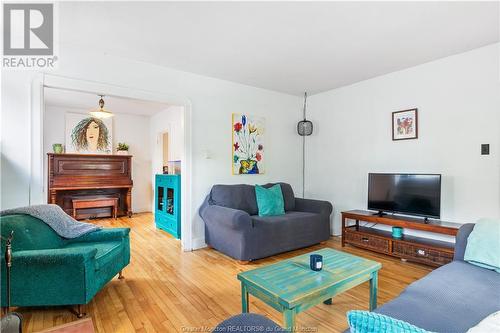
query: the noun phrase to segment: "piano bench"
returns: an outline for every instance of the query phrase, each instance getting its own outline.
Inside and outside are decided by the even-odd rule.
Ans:
[[[112,215],[115,220],[117,217],[118,202],[118,198],[90,198],[88,199],[72,199],[73,211],[73,218],[77,219],[77,209],[94,208],[112,207]]]

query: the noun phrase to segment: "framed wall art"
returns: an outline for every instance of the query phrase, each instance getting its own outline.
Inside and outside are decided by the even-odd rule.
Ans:
[[[112,118],[102,119],[95,118],[84,114],[66,113],[66,131],[65,135],[66,139],[66,152],[69,153],[105,154],[110,154],[112,151]]]
[[[392,140],[395,141],[399,140],[418,139],[418,108],[405,110],[397,111],[392,113]]]
[[[249,174],[263,174],[265,171],[264,144],[264,134],[265,122],[264,118],[250,115],[233,113],[232,118],[232,172],[234,175]]]

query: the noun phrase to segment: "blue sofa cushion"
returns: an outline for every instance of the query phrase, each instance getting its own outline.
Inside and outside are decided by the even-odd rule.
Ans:
[[[467,245],[464,256],[464,260],[474,265],[489,269],[494,270],[500,273],[500,219],[480,219],[475,225],[467,240]]]
[[[455,261],[431,272],[424,278],[413,283],[397,298],[374,311],[394,318],[402,320],[429,331],[444,333],[458,333],[465,332],[491,313],[500,310],[500,275],[496,272],[475,266],[462,261]]]
[[[279,182],[281,183],[270,183],[263,185],[263,187],[268,188],[276,184],[280,184],[282,193],[283,194],[284,204],[285,211],[291,211],[295,210],[295,195],[292,188],[290,184]]]
[[[268,188],[265,188],[259,185],[255,185],[256,198],[258,207],[258,216],[276,216],[285,214],[283,196],[280,185],[276,184]]]

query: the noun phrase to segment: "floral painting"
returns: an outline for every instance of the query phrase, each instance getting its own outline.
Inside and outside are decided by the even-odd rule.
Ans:
[[[86,114],[66,113],[66,152],[71,153],[79,153],[100,154],[98,153],[108,154],[112,152],[112,119],[98,119]]]
[[[265,170],[265,156],[264,152],[265,148],[263,139],[264,135],[265,122],[264,118],[249,115],[239,114],[233,114],[232,119],[232,166],[233,174],[237,175],[246,174],[263,174]]]
[[[399,111],[392,113],[392,129],[393,131],[392,136],[393,140],[397,140],[416,139],[418,136],[418,126],[417,109],[411,109],[407,110]]]

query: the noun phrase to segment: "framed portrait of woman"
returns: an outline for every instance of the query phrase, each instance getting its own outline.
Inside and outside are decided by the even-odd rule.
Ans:
[[[65,131],[66,149],[67,153],[107,154],[112,154],[112,118],[104,119],[100,119],[92,117],[88,114],[66,113],[65,119],[66,123]]]

